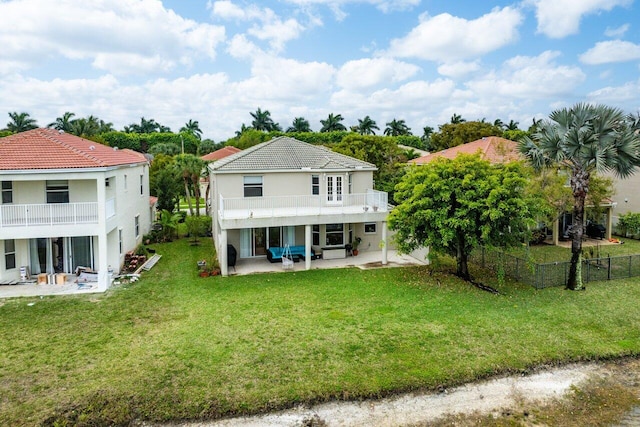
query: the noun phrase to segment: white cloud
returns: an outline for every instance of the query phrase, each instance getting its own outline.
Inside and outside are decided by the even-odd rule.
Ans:
[[[278,52],[282,51],[286,42],[297,39],[306,28],[298,20],[291,18],[284,20],[277,15],[271,8],[262,8],[254,4],[240,7],[228,0],[214,2],[211,7],[213,17],[230,20],[256,22],[253,26],[248,29],[247,33],[259,40],[268,41],[273,51]],[[318,25],[317,18],[312,18],[308,21],[310,26]]]
[[[620,86],[609,86],[591,92],[587,94],[587,98],[592,102],[597,103],[603,103],[626,104],[630,110],[636,110],[640,106],[637,101],[640,96],[640,80],[633,82],[628,82]]]
[[[636,60],[640,59],[640,45],[626,41],[618,40],[599,42],[592,48],[588,50],[579,57],[580,61],[586,64],[593,65]]]
[[[387,54],[398,57],[410,57],[443,62],[457,61],[477,57],[496,50],[515,41],[518,37],[517,29],[523,21],[523,14],[518,10],[511,7],[506,7],[502,9],[496,9],[474,20],[468,20],[445,13],[432,17],[426,14],[421,16],[419,25],[411,30],[408,35],[403,38],[392,40]]]
[[[621,37],[629,30],[630,26],[629,24],[625,24],[621,26],[620,27],[614,28],[607,27],[604,33],[606,37],[613,37],[617,38]]]
[[[384,13],[389,13],[395,11],[399,11],[410,10],[414,7],[420,5],[420,0],[283,0],[288,3],[304,7],[311,5],[327,6],[334,14],[336,20],[341,21],[348,15],[343,11],[343,6],[353,3],[358,4],[368,4],[372,5]]]
[[[575,66],[557,65],[554,60],[561,54],[559,52],[547,51],[535,57],[519,56],[507,60],[499,71],[493,71],[482,77],[468,82],[467,86],[479,96],[495,97],[495,96],[512,98],[535,99],[549,98],[571,94],[572,90],[584,81],[586,77],[579,67]]]
[[[615,7],[620,6],[625,6],[631,4],[634,0],[530,0],[525,2],[535,7],[538,24],[537,28],[539,32],[544,34],[551,38],[562,38],[578,32],[581,18],[585,15],[590,14],[597,13],[601,11],[609,11]]]
[[[9,2],[0,2],[0,14],[3,18],[3,24],[0,28],[0,60],[16,63],[13,68],[26,68],[38,65],[50,58],[62,57],[74,60],[88,60],[96,66],[115,74],[119,73],[125,63],[127,72],[135,71],[137,62],[128,62],[132,58],[140,59],[140,71],[148,72],[150,63],[160,64],[159,70],[166,71],[180,64],[187,64],[197,57],[215,58],[217,45],[225,39],[224,28],[185,19],[164,8],[161,2],[150,0],[114,0],[107,2],[81,2],[66,0],[53,2],[46,0],[16,0]]]
[[[477,59],[476,61],[468,62],[463,61],[451,62],[445,63],[438,66],[438,73],[445,76],[456,78],[463,77],[480,69],[480,63]]]
[[[349,61],[342,66],[337,75],[337,83],[340,87],[352,89],[365,88],[375,86],[381,84],[396,83],[407,79],[413,76],[419,71],[419,67],[408,63],[399,61],[389,58],[369,58]]]

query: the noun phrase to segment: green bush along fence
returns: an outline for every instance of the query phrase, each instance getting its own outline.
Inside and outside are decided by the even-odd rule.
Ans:
[[[469,260],[475,264],[511,278],[539,289],[550,287],[566,285],[571,261],[563,261],[544,263],[537,263],[496,250],[482,248],[473,252]],[[582,270],[583,283],[607,280],[612,280],[640,276],[640,254],[583,259]]]

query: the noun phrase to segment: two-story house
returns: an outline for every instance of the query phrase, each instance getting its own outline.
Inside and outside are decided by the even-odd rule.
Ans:
[[[19,280],[25,271],[32,277],[42,274],[73,273],[81,266],[97,271],[98,290],[106,290],[109,285],[109,272],[118,273],[124,261],[124,255],[142,242],[142,236],[150,230],[154,206],[150,202],[148,181],[149,165],[144,155],[130,150],[113,148],[52,129],[37,129],[0,138],[0,183],[1,187],[0,208],[0,281]]]
[[[214,238],[223,276],[228,274],[228,248],[233,247],[240,259],[265,257],[270,247],[304,246],[305,269],[311,269],[312,251],[325,257],[346,257],[348,247],[358,236],[361,240],[360,250],[379,250],[382,264],[387,264],[387,227],[386,220],[389,210],[387,193],[373,190],[373,173],[377,168],[372,164],[288,137],[278,137],[217,161],[209,165]]]

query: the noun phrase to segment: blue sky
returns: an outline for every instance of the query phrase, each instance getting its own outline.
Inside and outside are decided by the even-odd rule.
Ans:
[[[277,1],[211,0],[0,0],[0,112],[8,122],[8,111],[28,112],[43,127],[68,110],[80,117],[95,115],[120,129],[145,117],[177,130],[189,120],[198,120],[205,136],[219,142],[233,136],[243,123],[250,126],[252,112],[265,109],[285,130],[295,117],[305,117],[316,131],[329,113],[342,114],[346,126],[354,125],[368,114],[382,130],[391,119],[404,120],[417,136],[426,125],[436,128],[456,113],[469,120],[516,120],[525,130],[534,118],[545,118],[552,110],[580,102],[605,103],[635,114],[640,110],[640,6],[634,0],[526,0],[513,2],[481,0],[284,0]]]

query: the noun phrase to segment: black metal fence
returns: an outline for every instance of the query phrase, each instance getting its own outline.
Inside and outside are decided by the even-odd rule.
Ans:
[[[499,251],[482,248],[473,252],[469,261],[488,269],[498,272],[502,271],[507,276],[523,283],[529,284],[537,289],[558,286],[566,286],[569,272],[570,261],[566,261],[546,263],[537,263]],[[640,254],[610,257],[583,259],[582,268],[582,278],[584,283],[596,281],[612,280],[640,276]]]

